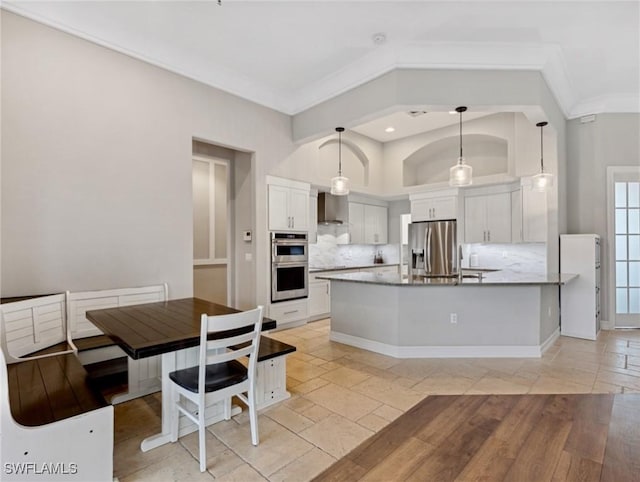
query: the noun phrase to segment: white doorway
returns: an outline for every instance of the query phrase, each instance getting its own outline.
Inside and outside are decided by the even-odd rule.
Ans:
[[[609,167],[607,171],[608,233],[608,243],[610,247],[609,266],[610,319],[614,322],[615,328],[640,328],[640,167]]]
[[[228,231],[229,211],[229,162],[224,159],[200,155],[194,155],[192,159],[193,205],[193,289],[195,297],[222,304],[228,304],[228,245],[229,235]]]

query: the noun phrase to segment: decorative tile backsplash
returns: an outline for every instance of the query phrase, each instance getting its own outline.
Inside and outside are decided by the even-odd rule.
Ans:
[[[313,268],[325,268],[339,266],[360,266],[373,264],[375,255],[379,251],[382,255],[384,263],[393,264],[400,263],[401,254],[403,263],[407,263],[407,245],[401,246],[396,244],[378,245],[358,245],[346,244],[349,238],[347,226],[335,225],[318,225],[317,243],[309,245],[309,266]],[[523,272],[535,274],[546,274],[546,243],[519,243],[517,244],[463,244],[463,267],[470,267],[470,260],[472,267],[497,269],[515,272]]]
[[[523,272],[539,274],[546,274],[546,243],[520,243],[518,244],[467,244],[463,245],[463,256],[462,267],[471,267],[488,268],[506,270],[516,272]]]
[[[348,227],[339,225],[318,225],[317,243],[309,245],[309,267],[314,268],[325,268],[339,266],[357,266],[370,265],[374,263],[374,258],[379,251],[385,264],[399,264],[399,245],[358,245],[348,244]]]

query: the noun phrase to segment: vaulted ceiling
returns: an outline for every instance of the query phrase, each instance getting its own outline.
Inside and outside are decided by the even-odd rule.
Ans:
[[[512,69],[541,71],[567,117],[604,112],[640,112],[640,4],[636,1],[522,1],[518,0],[457,2],[413,1],[260,1],[226,0],[176,1],[39,1],[5,0],[2,8],[26,16],[288,114],[295,114],[395,68]]]

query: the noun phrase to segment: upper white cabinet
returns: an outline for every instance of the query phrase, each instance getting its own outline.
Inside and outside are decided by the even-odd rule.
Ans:
[[[388,236],[388,208],[386,207],[364,204],[364,236],[366,244],[386,244]]]
[[[349,231],[351,244],[386,244],[388,237],[388,208],[383,206],[365,204],[356,202],[349,202]]]
[[[309,220],[308,239],[308,243],[313,244],[317,243],[317,213],[318,193],[316,189],[312,189],[310,193],[309,200]]]
[[[411,222],[452,219],[456,219],[458,212],[458,194],[457,190],[449,190],[429,193],[425,193],[411,196]]]
[[[511,192],[499,193],[469,196],[465,196],[465,243],[510,243],[512,231],[511,220]]]
[[[530,182],[524,182],[521,188],[522,198],[522,240],[525,242],[547,242],[547,193],[533,190],[531,186]]]
[[[520,189],[512,193],[512,208],[513,242],[547,242],[547,193],[533,190],[531,187],[531,182],[530,178],[522,178]]]
[[[310,209],[310,184],[268,176],[268,220],[269,230],[274,231],[308,231],[309,227]]]

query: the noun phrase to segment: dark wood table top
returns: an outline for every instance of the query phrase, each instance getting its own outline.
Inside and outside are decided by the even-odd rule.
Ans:
[[[235,313],[240,310],[196,298],[174,300],[121,307],[86,311],[86,317],[122,348],[132,359],[139,359],[199,345],[201,315],[205,313],[210,316]],[[268,330],[276,328],[275,320],[264,317],[262,329]]]

